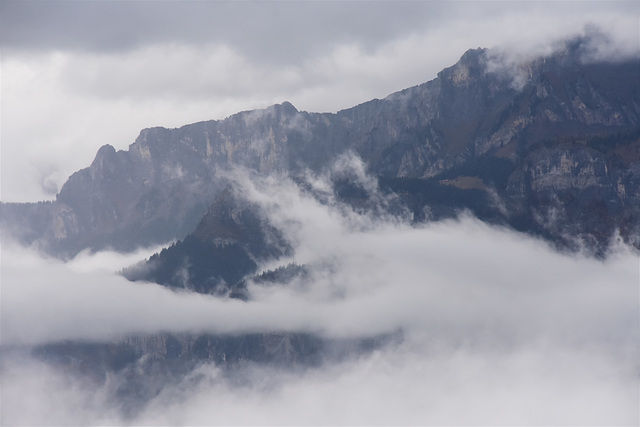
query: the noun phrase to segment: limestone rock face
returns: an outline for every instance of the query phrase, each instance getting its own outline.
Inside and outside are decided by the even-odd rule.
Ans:
[[[591,187],[606,188],[612,185],[604,155],[592,149],[583,149],[573,150],[566,148],[555,148],[557,149],[538,152],[531,159],[531,163],[527,165],[530,182],[530,190],[536,192],[573,189],[585,190]]]
[[[117,151],[109,146],[100,148],[92,165],[71,175],[52,204],[0,204],[0,218],[5,229],[24,243],[36,244],[58,257],[69,257],[86,248],[97,249],[108,247],[123,250],[182,238],[195,228],[222,187],[224,173],[234,167],[248,168],[262,174],[281,172],[295,174],[305,169],[322,170],[347,151],[357,154],[366,164],[368,172],[384,180],[422,180],[420,184],[456,178],[455,174],[481,179],[498,203],[528,217],[513,225],[512,216],[483,207],[483,219],[506,223],[527,231],[535,212],[550,206],[535,206],[530,203],[545,203],[553,192],[585,191],[589,194],[596,189],[613,213],[612,225],[618,226],[622,217],[631,218],[637,208],[640,112],[639,60],[614,63],[586,61],[584,53],[586,40],[573,40],[553,55],[514,65],[497,53],[483,49],[469,50],[455,65],[440,72],[435,80],[332,114],[305,113],[286,102],[260,110],[240,112],[223,120],[196,123],[175,129],[156,128],[144,129],[127,151]],[[422,212],[426,200],[433,204],[429,195],[408,194],[407,202]],[[430,210],[453,213],[459,208],[473,208],[475,202],[461,202],[452,207],[430,206]]]

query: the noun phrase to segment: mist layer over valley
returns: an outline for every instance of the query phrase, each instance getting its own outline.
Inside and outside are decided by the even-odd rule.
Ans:
[[[11,166],[10,195],[0,203],[2,247],[0,331],[1,425],[639,425],[640,409],[640,46],[630,34],[639,21],[628,18],[639,6],[622,2],[607,13],[598,2],[588,5],[596,12],[571,15],[572,7],[548,3],[561,14],[543,26],[545,13],[528,3],[490,7],[505,27],[492,35],[467,16],[477,7],[459,11],[444,3],[394,2],[404,22],[413,23],[413,12],[427,15],[431,28],[411,31],[394,21],[388,27],[357,23],[372,44],[344,45],[337,39],[354,37],[348,30],[320,42],[307,33],[290,42],[291,53],[267,37],[253,43],[246,40],[261,34],[255,9],[247,15],[247,4],[197,3],[185,8],[252,18],[251,37],[230,32],[230,42],[219,42],[228,24],[222,23],[212,39],[177,22],[186,39],[171,43],[154,29],[137,42],[113,39],[90,55],[83,50],[104,42],[92,33],[86,44],[64,37],[50,41],[70,50],[51,59],[60,80],[131,112],[149,104],[173,123],[200,106],[214,104],[202,90],[238,92],[240,98],[224,95],[215,110],[234,114],[195,123],[143,129],[126,150],[90,135],[101,145],[92,162],[63,180],[65,168]],[[338,88],[377,85],[369,70],[396,74],[402,63],[422,63],[417,49],[447,39],[447,50],[466,42],[458,57],[428,81],[345,109],[341,103],[364,96]],[[19,26],[11,25],[0,36],[9,39],[9,81],[22,82],[8,95],[13,101],[32,75],[36,87],[47,87],[28,64],[40,64],[39,42],[14,38]],[[354,17],[361,7],[337,3],[320,10],[315,3],[291,4],[294,14],[315,11],[319,22],[331,22],[344,11]],[[302,101],[316,100],[333,112],[308,112],[280,99],[266,108],[236,112],[247,106],[263,106],[279,90]],[[498,47],[467,49],[469,37],[457,30],[467,27],[493,43],[509,32],[518,36]],[[175,4],[120,5],[146,23],[145,10],[167,19]],[[40,22],[28,7],[5,1],[1,11],[30,22]],[[25,126],[26,116],[2,136],[31,135],[41,135],[40,124]],[[445,31],[429,13],[454,11],[459,20]],[[171,69],[184,70],[184,62],[199,73],[183,76],[181,85],[169,84]],[[387,22],[389,3],[375,4],[368,19]],[[98,2],[91,6],[68,6],[79,14],[114,8]],[[513,31],[515,22],[536,24],[542,34],[534,36],[525,24]],[[51,200],[21,203],[45,192]],[[176,99],[189,103],[182,112],[175,109]],[[161,68],[154,57],[174,58]],[[52,17],[51,28],[66,20]],[[278,2],[267,10],[285,11]]]
[[[105,254],[83,255],[82,263],[56,261],[26,249],[3,248],[3,424],[103,424],[107,423],[158,424],[462,424],[635,424],[638,416],[638,253],[621,244],[611,247],[606,262],[585,255],[560,253],[544,241],[498,227],[489,226],[469,216],[416,226],[397,216],[386,216],[342,204],[331,191],[331,183],[322,177],[308,176],[303,187],[284,177],[262,177],[238,171],[232,178],[238,190],[258,205],[294,245],[294,257],[279,262],[306,265],[308,273],[285,284],[248,285],[248,301],[174,291],[151,284],[132,282],[96,267],[88,267],[91,257],[109,259]],[[57,341],[124,342],[131,336],[183,337],[192,334],[237,336],[271,333],[313,334],[326,344],[315,363],[267,364],[241,359],[232,367],[201,359],[180,377],[147,374],[141,381],[166,380],[131,410],[126,377],[134,374],[121,366],[105,374],[93,374],[88,359],[55,362],[38,352],[25,358],[25,345],[43,348]],[[370,339],[370,348],[346,344]],[[119,260],[107,265],[115,270],[128,262]],[[362,165],[352,158],[349,168],[356,171]],[[382,206],[391,203],[379,194]]]

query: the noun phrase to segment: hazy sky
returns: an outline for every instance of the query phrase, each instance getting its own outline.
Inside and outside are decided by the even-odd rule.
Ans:
[[[0,1],[1,83],[1,201],[31,201],[53,198],[70,173],[89,165],[99,147],[108,143],[125,150],[143,128],[153,126],[175,127],[202,120],[223,118],[237,111],[258,108],[286,100],[306,111],[336,111],[434,78],[439,70],[456,62],[467,48],[497,46],[522,53],[541,53],[560,38],[584,32],[591,23],[610,35],[615,42],[610,49],[623,54],[638,53],[640,6],[637,2],[594,1],[546,2],[427,1],[323,2],[116,1]]]

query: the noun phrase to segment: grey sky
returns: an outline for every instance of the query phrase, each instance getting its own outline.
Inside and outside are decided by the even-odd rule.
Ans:
[[[54,49],[109,52],[130,50],[149,44],[172,42],[192,44],[212,42],[230,44],[246,55],[292,63],[332,44],[359,41],[371,47],[426,25],[438,25],[439,17],[445,8],[443,3],[415,2],[373,2],[366,4],[355,2],[222,2],[212,1],[108,2],[10,1],[3,4],[3,38],[7,45],[20,49],[43,50]]]
[[[175,127],[202,120],[221,119],[237,111],[263,107],[287,100],[303,111],[335,111],[433,79],[442,68],[452,65],[468,48],[497,46],[522,53],[543,53],[554,40],[584,32],[586,24],[594,24],[610,35],[623,54],[638,54],[640,7],[636,2],[491,2],[397,1],[353,2],[89,1],[0,1],[0,21],[2,110],[0,201],[33,201],[53,198],[69,174],[89,164],[100,146],[108,143],[125,150],[142,128],[153,126]]]

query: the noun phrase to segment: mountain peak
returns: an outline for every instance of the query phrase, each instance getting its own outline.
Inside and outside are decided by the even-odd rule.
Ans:
[[[289,101],[285,101],[280,104],[275,104],[266,108],[266,111],[273,112],[287,116],[293,115],[298,113],[298,111]]]
[[[476,63],[480,61],[480,60],[487,51],[487,49],[479,47],[474,49],[468,49],[460,58],[459,62],[464,63]]]
[[[513,223],[526,230],[547,229],[536,222],[542,208],[552,207],[549,201],[559,200],[558,188],[567,189],[567,200],[574,192],[591,191],[618,216],[595,225],[608,226],[636,214],[636,195],[640,190],[636,170],[627,165],[636,162],[637,133],[640,120],[637,59],[603,65],[571,60],[588,46],[604,46],[594,35],[573,40],[553,55],[535,61],[527,67],[510,67],[509,58],[495,58],[482,48],[467,50],[456,64],[440,72],[436,80],[333,114],[302,114],[288,101],[262,109],[240,112],[225,119],[197,123],[173,129],[157,127],[145,129],[127,151],[116,151],[110,144],[100,148],[91,166],[71,176],[45,215],[38,212],[28,244],[41,237],[52,251],[72,255],[87,247],[111,247],[128,250],[140,244],[153,244],[183,237],[195,227],[222,188],[219,172],[238,166],[262,173],[282,172],[295,174],[305,170],[321,171],[346,152],[354,152],[367,166],[368,171],[383,179],[420,188],[429,179],[438,193],[441,180],[455,191],[467,182],[493,183],[498,194],[522,211]],[[573,218],[581,212],[568,206],[566,223],[594,227],[591,219]],[[427,194],[416,194],[407,203],[416,207],[419,216]],[[523,200],[533,200],[533,196],[541,198],[527,212]],[[631,227],[620,231],[626,238],[635,232]],[[504,67],[493,73],[489,66],[494,63]],[[29,219],[22,211],[12,217]],[[514,78],[523,83],[514,88]],[[608,229],[597,233],[607,235]]]
[[[90,168],[95,170],[100,171],[104,170],[107,165],[114,165],[116,156],[116,151],[114,147],[110,144],[106,144],[101,147],[96,154],[95,158],[90,167]]]
[[[481,48],[469,49],[464,53],[456,64],[441,71],[438,75],[439,78],[450,81],[456,86],[467,86],[475,80],[483,75],[486,69],[486,62],[484,59],[487,49]]]
[[[109,144],[105,144],[99,149],[94,160],[94,162],[99,159],[107,156],[111,156],[116,153],[116,152],[115,148],[111,145]]]

